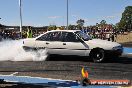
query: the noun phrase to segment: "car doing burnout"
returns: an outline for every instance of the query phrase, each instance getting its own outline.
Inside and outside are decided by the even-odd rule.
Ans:
[[[52,30],[54,31],[49,31],[35,38],[29,38],[24,40],[23,43],[23,49],[26,50],[32,50],[45,49],[47,50],[47,54],[52,55],[50,54],[65,55],[69,55],[86,56],[90,56],[91,59],[95,62],[101,62],[105,60],[106,58],[111,56],[118,57],[122,54],[123,50],[123,48],[120,43],[119,45],[118,43],[105,40],[97,39],[93,39],[87,34],[81,31],[77,30]]]

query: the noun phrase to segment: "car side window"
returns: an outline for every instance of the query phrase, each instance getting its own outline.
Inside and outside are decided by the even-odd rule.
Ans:
[[[49,34],[50,33],[47,33],[38,38],[35,40],[46,41]]]
[[[48,33],[43,35],[37,39],[35,40],[46,41],[61,41],[60,37],[61,39],[61,32],[50,32]]]
[[[62,32],[51,32],[48,36],[47,41],[60,41],[61,33]]]
[[[70,32],[62,32],[62,41],[65,42],[79,42],[78,38],[74,33]]]

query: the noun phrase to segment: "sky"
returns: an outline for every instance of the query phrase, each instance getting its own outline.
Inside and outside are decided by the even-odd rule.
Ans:
[[[120,21],[122,13],[125,9],[126,6],[132,6],[132,0],[69,0],[69,24],[71,24],[75,25],[77,20],[80,19],[84,19],[85,21],[85,26],[94,25],[102,20],[106,20],[107,23],[111,24],[115,24]],[[55,25],[59,26],[64,25],[66,25],[66,11],[67,13],[66,6],[67,6],[66,4],[67,0],[22,0],[22,16],[23,24],[24,26],[28,25],[33,26],[42,26]],[[0,0],[0,23],[4,25],[10,25],[17,26],[20,24],[19,9],[19,0]]]

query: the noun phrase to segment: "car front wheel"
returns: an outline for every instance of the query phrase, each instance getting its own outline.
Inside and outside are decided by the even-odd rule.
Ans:
[[[104,61],[105,57],[105,54],[103,49],[96,49],[92,51],[91,57],[94,62],[97,63]]]

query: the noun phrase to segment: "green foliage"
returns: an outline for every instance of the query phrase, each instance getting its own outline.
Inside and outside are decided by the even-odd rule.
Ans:
[[[132,6],[128,6],[124,9],[126,10],[122,13],[122,17],[118,25],[119,29],[122,29],[127,30],[125,29],[130,30],[132,30]]]
[[[80,29],[82,28],[85,22],[83,19],[78,19],[80,20],[77,20],[76,24],[77,22],[77,28]]]
[[[48,27],[48,31],[52,30],[56,30],[57,29],[56,25],[51,25]]]
[[[69,30],[73,30],[77,28],[76,27],[75,25],[69,25],[68,28]]]
[[[0,24],[0,27],[3,27],[5,25]]]
[[[0,24],[0,27],[2,27],[2,24]]]
[[[105,19],[104,21],[103,19],[100,23],[100,24],[105,25],[106,23]]]
[[[101,28],[105,27],[107,24],[105,20],[102,20],[99,25],[100,25]]]

